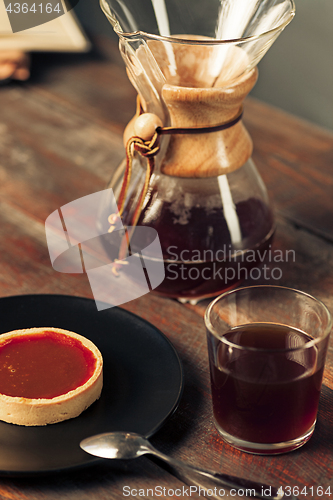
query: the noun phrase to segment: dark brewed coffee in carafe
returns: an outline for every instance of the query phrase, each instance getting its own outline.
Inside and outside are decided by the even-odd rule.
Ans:
[[[145,206],[138,221],[138,226],[152,226],[158,233],[163,253],[165,272],[165,280],[154,291],[162,295],[187,300],[194,300],[215,295],[237,285],[249,277],[251,271],[262,264],[272,241],[274,230],[273,214],[267,201],[254,193],[248,198],[239,200],[233,208],[232,214],[225,215],[219,184],[215,179],[182,179],[180,184],[176,178],[165,178],[157,176],[151,180],[151,189]],[[130,225],[131,204],[135,205],[135,199],[129,197],[123,216],[123,223]],[[244,166],[244,170],[252,170],[253,166],[251,160],[248,165]],[[230,178],[236,182],[239,173],[230,174]],[[235,217],[237,221],[237,228],[231,228]],[[209,192],[206,197],[203,183]],[[258,274],[254,274],[256,280]]]

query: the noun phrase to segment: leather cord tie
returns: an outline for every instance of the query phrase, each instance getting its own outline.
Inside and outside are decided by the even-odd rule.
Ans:
[[[150,180],[154,170],[155,164],[154,158],[160,150],[159,139],[161,135],[184,134],[196,134],[211,133],[227,129],[233,126],[240,121],[243,115],[243,107],[240,107],[239,111],[236,117],[229,121],[215,126],[190,128],[162,127],[157,127],[151,139],[146,141],[137,136],[130,137],[126,145],[126,166],[121,189],[118,201],[118,214],[113,213],[107,218],[110,225],[108,232],[110,233],[114,231],[117,219],[122,217],[124,209],[129,185],[132,173],[132,167],[134,154],[134,150],[147,159],[147,166],[144,184],[142,189],[131,220],[129,225],[131,229],[128,231],[125,225],[125,237],[122,239],[119,251],[119,258],[114,261],[112,271],[118,277],[122,265],[127,265],[126,256],[130,251],[130,244],[131,234],[134,230],[139,219],[145,200],[148,191]],[[138,99],[137,116],[142,115],[142,108]]]
[[[128,189],[132,173],[132,165],[135,150],[142,156],[147,158],[147,167],[145,181],[136,207],[131,221],[129,225],[134,228],[138,222],[148,189],[150,180],[154,170],[155,163],[154,158],[159,151],[159,136],[163,135],[184,134],[198,134],[211,133],[227,129],[233,126],[241,120],[243,115],[243,107],[241,106],[237,115],[231,120],[214,126],[189,128],[163,127],[157,127],[153,136],[150,140],[146,141],[137,136],[131,137],[126,144],[126,167],[118,203],[119,214],[111,214],[108,219],[110,224],[109,233],[114,230],[117,217],[121,217],[123,213]],[[143,112],[141,106],[138,100],[138,104],[137,117]]]

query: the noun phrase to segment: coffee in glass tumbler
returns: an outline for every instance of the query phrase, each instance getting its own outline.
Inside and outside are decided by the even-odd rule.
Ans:
[[[315,427],[325,360],[332,323],[331,316],[324,304],[311,296],[293,289],[271,286],[257,286],[234,290],[221,295],[210,304],[205,315],[210,366],[213,409],[216,427],[225,441],[239,449],[253,453],[268,454],[282,453],[300,447],[310,439]]]

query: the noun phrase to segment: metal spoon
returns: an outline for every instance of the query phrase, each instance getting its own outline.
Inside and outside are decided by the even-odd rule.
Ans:
[[[210,472],[191,465],[170,457],[155,449],[146,438],[136,433],[120,432],[112,432],[96,435],[85,439],[80,443],[80,447],[89,454],[103,458],[114,459],[130,459],[139,457],[145,454],[151,454],[166,462],[173,467],[187,469],[193,471],[206,478],[212,479],[215,483],[239,490],[243,490],[247,489],[252,490],[251,496],[254,497],[255,490],[255,497],[267,500],[279,500],[284,497],[284,493],[278,493],[278,489],[247,480],[215,472]],[[289,500],[295,500],[295,496],[294,498]]]

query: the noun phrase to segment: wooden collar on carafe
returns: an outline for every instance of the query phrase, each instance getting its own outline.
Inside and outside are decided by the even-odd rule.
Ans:
[[[159,117],[151,113],[145,113],[138,95],[136,114],[127,126],[124,136],[126,143],[126,167],[118,203],[119,214],[113,214],[109,216],[110,232],[114,230],[116,218],[123,215],[126,198],[131,176],[134,150],[147,159],[146,179],[129,225],[135,227],[140,216],[154,168],[154,158],[159,151],[159,140],[161,135],[172,135],[165,156],[161,165],[161,172],[167,175],[182,177],[212,177],[228,173],[241,167],[252,155],[252,141],[241,121],[243,113],[243,100],[255,84],[257,77],[257,69],[255,68],[227,88],[188,88],[163,85],[162,96],[170,114],[172,127],[164,127]],[[218,123],[215,117],[226,118]],[[198,141],[197,134],[203,134],[202,138]]]

